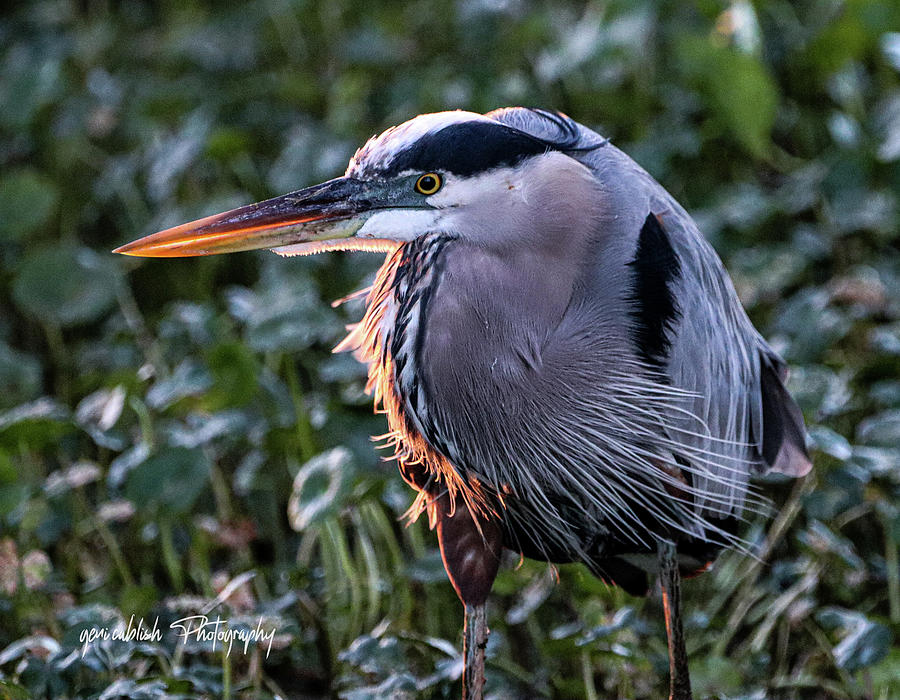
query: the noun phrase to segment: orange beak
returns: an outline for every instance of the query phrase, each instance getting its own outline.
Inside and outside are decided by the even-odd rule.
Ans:
[[[303,244],[310,244],[310,253],[316,247],[324,249],[322,242],[348,238],[359,230],[373,211],[363,182],[342,176],[315,186],[177,226],[142,238],[117,248],[112,252],[141,257],[178,257],[201,256],[265,248],[296,247],[295,253],[303,252]]]

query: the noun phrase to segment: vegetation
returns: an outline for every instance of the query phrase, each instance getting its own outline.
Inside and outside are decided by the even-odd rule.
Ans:
[[[727,264],[752,318],[794,368],[790,384],[809,422],[816,471],[802,483],[770,483],[775,521],[747,523],[745,534],[759,546],[759,560],[725,553],[711,572],[686,584],[687,632],[697,695],[704,698],[900,698],[900,340],[900,6],[892,0],[719,0],[580,3],[518,0],[395,3],[384,0],[276,0],[254,3],[41,0],[16,4],[0,18],[0,606],[0,698],[453,698],[459,693],[461,611],[425,522],[401,523],[412,494],[370,443],[385,427],[364,392],[364,370],[350,357],[329,352],[362,310],[358,300],[333,309],[328,303],[366,285],[379,261],[356,253],[286,261],[266,253],[189,260],[139,261],[112,256],[109,249],[154,230],[333,177],[368,135],[421,112],[460,107],[481,111],[511,103],[557,108],[598,129],[647,167],[692,212]],[[666,652],[659,597],[637,599],[607,587],[578,566],[559,567],[511,558],[495,584],[487,677],[493,697],[660,698],[665,694]],[[274,638],[232,648],[177,638],[171,622],[200,612],[226,620],[231,631],[274,630]],[[82,633],[132,619],[158,625],[159,639],[81,642]]]

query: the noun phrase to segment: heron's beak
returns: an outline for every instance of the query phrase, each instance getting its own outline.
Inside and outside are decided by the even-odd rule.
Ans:
[[[373,206],[363,182],[352,178],[340,177],[315,186],[184,224],[150,235],[118,248],[112,252],[133,256],[152,257],[176,257],[201,256],[265,248],[282,248],[289,246],[292,253],[315,252],[322,249],[353,246],[326,245],[329,241],[337,244],[355,234],[373,212]],[[309,250],[304,250],[304,244],[309,244]]]

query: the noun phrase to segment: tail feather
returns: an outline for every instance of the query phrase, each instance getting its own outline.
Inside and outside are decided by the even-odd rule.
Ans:
[[[804,476],[810,471],[812,464],[805,445],[806,432],[803,417],[799,407],[790,395],[784,385],[787,375],[786,367],[778,358],[761,351],[760,374],[760,386],[762,405],[762,433],[760,443],[760,451],[769,471],[796,477]]]

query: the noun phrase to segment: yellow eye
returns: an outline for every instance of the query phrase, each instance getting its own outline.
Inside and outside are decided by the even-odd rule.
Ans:
[[[419,193],[425,195],[431,195],[436,193],[442,186],[442,177],[436,173],[426,173],[418,178],[415,184],[415,190]]]

